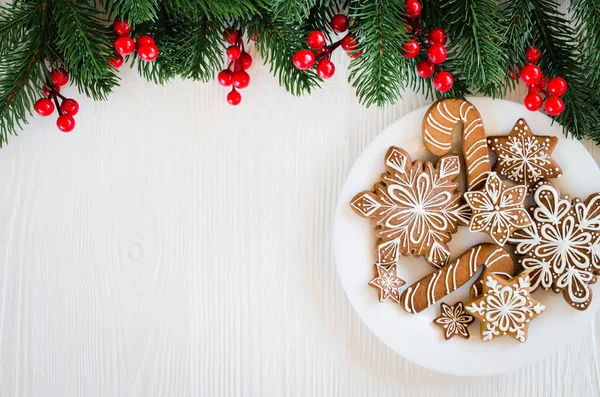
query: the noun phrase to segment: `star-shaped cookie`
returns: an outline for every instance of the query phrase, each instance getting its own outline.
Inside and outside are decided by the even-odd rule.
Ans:
[[[399,304],[399,289],[407,283],[404,280],[397,276],[397,271],[396,264],[385,265],[381,264],[375,264],[377,276],[369,282],[370,285],[379,289],[379,301],[382,302],[390,298]]]
[[[457,302],[454,306],[450,306],[442,302],[440,308],[441,314],[433,320],[434,324],[440,327],[444,330],[444,336],[446,340],[448,340],[457,335],[463,337],[461,338],[469,339],[470,335],[467,327],[474,322],[475,318],[471,315],[465,312],[463,302]]]
[[[562,176],[562,171],[558,164],[550,157],[558,141],[558,137],[534,135],[524,119],[519,119],[515,124],[509,135],[505,136],[489,137],[488,142],[489,147],[497,155],[497,161],[494,170],[504,179],[508,179],[530,188],[543,178],[558,178]]]
[[[467,303],[464,309],[481,321],[481,336],[483,341],[489,341],[499,336],[508,335],[521,342],[526,342],[528,335],[528,328],[531,321],[545,310],[545,306],[531,297],[531,287],[529,273],[523,273],[513,278],[506,280],[499,276],[487,273],[484,277],[483,294]]]
[[[511,234],[515,231],[530,226],[532,223],[529,213],[524,209],[524,200],[527,193],[527,187],[523,185],[515,186],[510,187],[502,183],[497,174],[492,172],[488,176],[486,181],[485,188],[479,191],[470,191],[464,193],[464,198],[473,211],[469,226],[469,230],[476,232],[483,231],[490,235],[498,245],[503,246]]]

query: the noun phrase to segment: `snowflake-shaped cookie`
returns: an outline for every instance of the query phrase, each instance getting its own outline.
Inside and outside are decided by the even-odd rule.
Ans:
[[[532,211],[534,225],[517,232],[510,238],[509,243],[516,244],[516,253],[521,256],[519,262],[525,270],[530,272],[534,291],[539,288],[550,289],[557,293],[562,291],[564,299],[573,307],[580,310],[585,310],[591,302],[592,292],[589,285],[596,282],[595,275],[600,274],[600,193],[593,194],[584,202],[577,198],[571,200],[568,196],[560,198],[560,191],[546,181],[541,181],[536,187],[533,196],[536,206]]]
[[[524,119],[519,119],[515,124],[509,135],[488,138],[488,144],[490,148],[497,156],[497,161],[494,169],[502,178],[511,180],[517,183],[531,188],[535,183],[544,178],[558,178],[562,176],[562,170],[551,157],[553,151],[558,141],[557,137],[534,135]]]
[[[446,244],[457,230],[457,226],[468,222],[469,213],[467,205],[461,205],[456,179],[460,173],[461,167],[459,157],[455,155],[447,155],[440,158],[435,166],[429,162],[413,161],[407,151],[391,146],[385,157],[385,165],[387,172],[381,175],[381,182],[374,185],[374,191],[362,191],[352,199],[351,206],[358,214],[372,220],[378,237],[377,250],[379,263],[394,263],[402,255],[424,256],[428,263],[439,268],[446,264],[451,254]]]
[[[470,337],[468,326],[474,322],[474,317],[464,311],[464,306],[462,302],[458,302],[454,305],[450,306],[442,302],[440,306],[441,314],[432,321],[444,330],[444,336],[446,340],[448,340],[457,335],[467,339]]]
[[[498,336],[509,335],[521,342],[526,342],[530,321],[539,315],[545,310],[545,306],[531,297],[531,288],[529,274],[523,273],[507,281],[497,275],[486,274],[483,289],[483,295],[474,299],[466,304],[466,310],[481,321],[481,334],[483,341],[489,341]]]
[[[369,284],[379,289],[379,298],[380,302],[384,302],[389,298],[398,303],[400,294],[399,289],[407,283],[397,275],[397,265],[395,264],[387,265],[375,264],[377,275]]]
[[[474,232],[483,231],[489,234],[498,245],[503,246],[511,234],[515,231],[531,225],[532,221],[528,213],[524,208],[524,200],[527,193],[527,187],[523,185],[509,187],[503,184],[497,174],[492,172],[488,176],[486,181],[485,188],[479,191],[469,191],[464,194],[466,202],[471,208],[473,212],[469,226],[469,229]]]

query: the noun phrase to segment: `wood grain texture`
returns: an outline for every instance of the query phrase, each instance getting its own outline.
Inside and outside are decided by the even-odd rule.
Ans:
[[[208,84],[176,81],[164,87],[150,85],[129,70],[122,70],[122,85],[105,104],[82,99],[77,129],[69,135],[58,133],[51,118],[36,118],[0,155],[0,250],[0,396],[112,397],[249,396],[596,396],[600,395],[599,340],[598,317],[570,345],[536,365],[506,375],[478,378],[459,378],[435,373],[403,360],[379,341],[354,313],[337,276],[332,249],[332,223],[337,197],[345,177],[356,158],[385,127],[408,112],[430,102],[409,92],[398,104],[379,109],[360,106],[346,80],[346,58],[336,54],[337,75],[309,98],[293,98],[284,92],[261,64],[251,70],[252,85],[243,92],[243,103],[234,109],[225,102],[226,91],[215,82]],[[600,163],[600,149],[587,142],[590,152]],[[522,88],[507,98],[518,100],[526,94]],[[79,99],[74,86],[64,92]]]

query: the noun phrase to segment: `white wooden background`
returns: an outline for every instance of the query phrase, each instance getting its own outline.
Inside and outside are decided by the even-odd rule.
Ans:
[[[409,92],[400,103],[384,108],[363,108],[346,82],[346,57],[336,54],[337,75],[311,96],[297,99],[286,93],[258,60],[250,72],[252,80],[238,108],[225,103],[226,90],[215,82],[207,84],[177,81],[162,87],[147,83],[130,70],[122,70],[122,85],[106,103],[94,103],[81,97],[73,86],[63,91],[81,101],[76,130],[68,135],[56,131],[53,118],[36,117],[0,154],[0,262],[0,396],[5,397],[306,396],[545,396],[600,396],[599,340],[600,324],[597,318],[566,347],[538,364],[513,373],[485,378],[459,378],[431,372],[399,357],[372,335],[350,306],[337,276],[332,247],[332,221],[338,194],[345,177],[357,156],[384,128],[408,112],[430,102]],[[588,143],[587,148],[600,162],[600,149]],[[525,95],[523,90],[508,97],[519,101]]]

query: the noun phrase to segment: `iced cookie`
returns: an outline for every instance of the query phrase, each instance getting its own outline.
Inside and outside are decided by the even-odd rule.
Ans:
[[[535,206],[532,210],[533,225],[515,233],[508,242],[516,245],[516,253],[521,256],[519,262],[525,271],[530,272],[533,291],[539,288],[551,289],[556,293],[562,292],[565,300],[573,307],[579,310],[586,310],[592,299],[590,284],[596,283],[596,275],[600,273],[600,193],[591,194],[584,202],[578,198],[572,199],[568,196],[561,197],[559,190],[544,179],[536,185],[533,195]]]
[[[477,272],[483,266],[493,272],[514,275],[514,263],[510,254],[501,247],[494,244],[480,244],[471,248],[446,266],[425,276],[405,289],[400,298],[400,306],[409,313],[419,313],[468,282]]]
[[[515,231],[531,225],[532,221],[528,213],[524,207],[524,202],[527,192],[527,187],[524,185],[510,187],[502,183],[502,182],[496,173],[490,173],[486,181],[485,188],[479,191],[469,191],[464,194],[465,200],[472,210],[472,216],[469,225],[469,230],[476,232],[482,231],[487,233],[498,245],[503,246],[511,234]]]
[[[450,253],[446,244],[457,230],[458,224],[467,224],[469,217],[468,207],[460,202],[461,197],[456,180],[461,170],[459,156],[449,155],[440,158],[435,166],[429,162],[413,161],[407,152],[397,147],[390,147],[384,159],[387,172],[381,175],[381,181],[374,185],[373,191],[364,191],[356,195],[350,203],[355,212],[364,217],[371,219],[379,238],[377,244],[377,257],[379,263],[393,263],[401,255],[419,257],[423,256],[430,265],[440,268],[447,263]]]
[[[511,279],[507,280],[495,275],[484,273],[483,294],[467,303],[464,308],[481,322],[481,336],[483,341],[489,341],[499,336],[508,335],[521,342],[526,342],[528,334],[528,328],[531,321],[545,310],[545,306],[531,297],[531,290],[530,279],[528,273],[523,273]]]
[[[379,290],[379,301],[383,302],[390,298],[395,302],[399,302],[399,289],[407,283],[397,275],[397,264],[392,264],[388,265],[376,264],[375,267],[376,273],[376,277],[368,283]]]
[[[469,325],[474,322],[474,317],[468,313],[465,312],[463,302],[458,302],[452,306],[447,305],[442,302],[440,306],[441,315],[432,320],[434,324],[442,328],[446,341],[457,335],[468,340],[470,336],[468,329]]]
[[[488,137],[488,144],[490,148],[497,156],[497,160],[493,170],[502,178],[511,180],[520,185],[525,185],[530,188],[542,178],[558,178],[562,176],[562,171],[558,164],[550,157],[558,141],[558,137],[533,135],[525,119],[519,119],[515,124],[509,135],[505,136]]]
[[[466,167],[468,190],[480,189],[485,182],[486,175],[491,171],[490,155],[488,149],[486,135],[481,117],[477,109],[470,102],[460,99],[442,99],[437,101],[429,108],[424,117],[422,131],[425,148],[435,155],[440,156],[448,154],[451,149],[453,131],[458,123],[462,121],[462,150]]]

